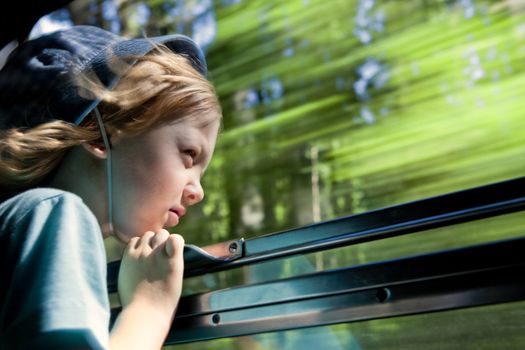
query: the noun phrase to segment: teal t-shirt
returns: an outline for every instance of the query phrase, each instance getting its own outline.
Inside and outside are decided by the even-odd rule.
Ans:
[[[22,193],[0,204],[0,349],[106,349],[108,344],[109,320],[109,303],[106,284],[106,260],[102,234],[98,223],[93,214],[77,195],[58,190],[46,188],[37,188]]]

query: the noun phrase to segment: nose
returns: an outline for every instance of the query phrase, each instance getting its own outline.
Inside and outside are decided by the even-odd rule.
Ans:
[[[193,181],[187,184],[184,190],[183,195],[183,205],[186,206],[191,206],[198,203],[202,201],[204,197],[204,192],[199,180],[196,181]]]

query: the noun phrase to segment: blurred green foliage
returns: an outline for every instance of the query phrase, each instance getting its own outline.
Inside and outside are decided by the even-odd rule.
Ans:
[[[514,13],[506,1],[475,1],[471,6],[461,1],[313,1],[246,1],[224,7],[216,3],[217,35],[208,51],[211,78],[215,83],[224,107],[225,127],[218,146],[216,160],[205,180],[209,196],[202,209],[207,220],[200,220],[198,243],[269,233],[278,230],[485,184],[523,175],[525,165],[518,161],[524,153],[525,139],[522,94],[525,47],[521,12]],[[195,226],[188,221],[188,230]]]

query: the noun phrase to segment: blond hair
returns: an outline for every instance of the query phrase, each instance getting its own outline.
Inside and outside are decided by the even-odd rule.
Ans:
[[[221,109],[213,86],[209,81],[193,68],[189,61],[184,56],[174,53],[167,48],[159,46],[151,53],[142,57],[134,58],[136,62],[123,77],[114,89],[110,90],[105,88],[88,74],[75,78],[81,96],[101,100],[98,108],[102,115],[106,128],[110,130],[119,130],[129,135],[138,134],[160,124],[191,118],[206,124],[221,118]],[[101,140],[101,135],[92,111],[80,125],[58,120],[51,121],[29,129],[9,129],[0,134],[0,189],[5,193],[14,193],[35,186],[43,180],[58,166],[68,150],[80,144],[97,142]]]

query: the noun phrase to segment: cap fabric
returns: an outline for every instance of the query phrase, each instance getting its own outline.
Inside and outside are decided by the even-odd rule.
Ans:
[[[172,35],[143,39],[127,39],[96,27],[88,26],[76,26],[69,29],[55,32],[24,43],[13,52],[0,72],[0,130],[16,127],[33,127],[55,119],[80,124],[84,118],[100,101],[85,99],[79,96],[77,87],[71,77],[75,74],[81,74],[92,71],[106,87],[112,88],[121,77],[111,69],[111,62],[117,57],[124,58],[144,56],[154,48],[154,44],[164,44],[174,52],[186,56],[196,70],[205,76],[207,72],[206,62],[202,50],[188,37],[181,35]]]

